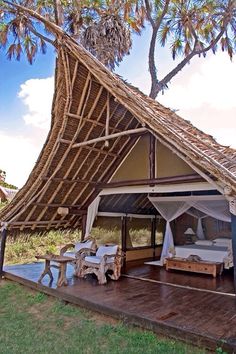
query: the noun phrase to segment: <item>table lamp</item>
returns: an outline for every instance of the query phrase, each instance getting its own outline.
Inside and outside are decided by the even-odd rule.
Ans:
[[[186,236],[186,243],[193,243],[192,236],[196,235],[195,234],[195,233],[191,227],[189,227],[189,229],[188,227],[184,233]]]

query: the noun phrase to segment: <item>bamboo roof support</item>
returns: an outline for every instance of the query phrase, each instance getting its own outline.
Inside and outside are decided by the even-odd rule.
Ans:
[[[85,118],[84,116],[84,120],[87,122],[94,124],[94,126],[99,126],[103,128],[104,128],[104,124],[99,122],[98,121],[94,119],[88,118],[88,114]],[[69,113],[66,113],[67,116],[72,118],[79,119],[79,120],[83,118],[82,117],[76,114],[74,114],[67,112]],[[120,130],[116,128],[113,127],[113,130],[119,132]]]
[[[122,156],[126,155],[126,154],[137,139],[135,135],[130,135],[132,136],[128,136],[129,139],[125,146],[124,146],[120,149],[119,154],[121,158],[117,160],[118,159],[112,159],[111,161],[104,170],[101,176],[100,175],[100,180],[109,180],[114,171],[114,167],[118,167],[123,159]],[[85,209],[90,203],[90,199],[94,199],[99,193],[99,190],[93,190],[84,201],[83,208]],[[136,122],[136,127],[140,126],[139,122],[133,117],[133,120],[137,121]],[[128,112],[125,112],[123,117],[120,118],[120,122],[122,120],[127,113]],[[76,203],[78,199],[79,198],[75,198],[73,203]],[[118,144],[118,140],[119,139],[115,140],[114,144]],[[124,128],[126,129],[128,128],[130,124],[126,124],[128,125]],[[75,226],[76,226],[78,222],[79,221],[75,222]],[[95,172],[92,177],[94,178],[96,171]],[[102,165],[104,161],[102,161],[100,165]],[[118,126],[119,122],[117,122]],[[123,152],[125,151],[126,153]]]
[[[63,207],[67,208],[72,207],[72,206],[76,208],[80,208],[82,206],[80,205],[70,205],[58,203],[51,204],[47,203],[33,202],[32,205],[35,205],[43,207],[49,207],[54,208]]]
[[[116,158],[117,159],[112,159],[110,165],[109,163],[106,169],[105,169],[100,177],[100,180],[104,180],[103,179],[109,172],[108,179],[110,178],[111,168],[111,167],[115,165],[113,164],[118,165],[114,162],[118,159]],[[130,142],[132,143],[134,141],[135,137],[136,136],[132,135],[130,136],[129,137],[130,141],[129,141],[126,146],[122,146],[118,154],[119,156],[123,156],[123,150],[125,151],[130,149]],[[94,197],[100,192],[95,190],[88,197],[84,202],[85,206],[84,205],[84,210],[88,205],[86,204],[90,204],[88,202],[92,195],[94,195]],[[119,126],[120,122],[124,119],[127,113],[126,109],[124,112],[116,123],[116,126]],[[133,117],[131,121],[126,125],[125,129],[129,129],[127,128],[132,124],[134,119],[136,123],[136,128],[140,126],[140,125],[134,117]],[[96,174],[97,170],[101,169],[100,168],[104,162],[105,158],[104,159],[100,164],[91,177],[92,177],[93,179]],[[75,220],[74,228],[75,226],[76,228],[79,222],[79,219]],[[76,197],[73,201],[73,203],[77,203],[78,197]],[[113,147],[117,144],[118,144],[118,138],[114,143]],[[81,192],[82,194],[86,187],[84,187],[84,188]],[[119,163],[117,164],[119,165],[121,161],[118,158]],[[118,103],[117,108],[119,105]],[[95,161],[92,162],[95,163]]]
[[[46,180],[46,181],[50,179],[50,180],[58,182],[71,183],[84,183],[86,184],[97,185],[97,181],[90,180],[86,179],[70,179],[66,178],[52,177],[53,178],[49,177],[45,176],[45,178],[43,175],[42,180]]]
[[[68,189],[68,191],[63,200],[63,202],[65,202],[67,198],[72,192],[74,187],[75,187],[75,183],[73,184],[72,184],[71,188]],[[124,116],[127,112],[125,109],[125,113],[124,113],[116,124],[116,126],[118,126],[120,121],[124,118]],[[112,113],[112,117],[114,113],[115,114],[119,106],[119,103],[117,103],[113,112]],[[102,109],[98,118],[98,120],[99,120],[103,113],[105,109],[105,104]],[[74,175],[73,178],[76,179],[80,171],[80,169],[78,169]],[[93,128],[93,126],[91,126],[91,128],[87,134],[86,139],[89,136]],[[76,156],[76,158],[79,158],[81,151],[82,150],[79,150]],[[93,163],[90,167],[91,169],[96,162],[96,159],[93,159]],[[87,158],[88,159],[91,153],[91,150],[96,148],[92,148],[88,153]],[[101,154],[101,150],[103,153],[103,150],[95,149],[99,151]],[[104,157],[105,160],[107,157],[107,153]],[[117,155],[114,154],[114,158],[117,158]],[[86,175],[88,174],[85,174],[84,178],[86,178]],[[83,188],[81,192],[82,194],[83,192]],[[86,162],[86,161],[87,160],[83,161]],[[97,156],[99,156],[98,154]],[[92,178],[91,176],[90,178]],[[104,125],[103,126],[104,128]],[[77,197],[76,198],[77,200]]]
[[[79,150],[75,157],[75,158],[68,170],[68,174],[69,174],[73,167],[75,162],[76,162],[80,155],[81,151],[82,150]],[[63,199],[63,202],[65,202],[72,191],[76,184],[77,183],[73,183],[66,194]],[[98,155],[99,157],[101,153],[100,149],[97,149],[93,148],[88,152],[87,159],[88,159],[93,150],[99,153]],[[100,118],[103,114],[105,110],[106,106],[104,105],[99,115],[98,120],[100,119]],[[94,126],[93,127],[93,122],[89,131],[86,136],[86,138],[88,138],[92,131]],[[77,178],[77,174],[78,176],[80,170],[78,169],[73,177],[75,179]],[[115,114],[117,107],[118,109],[119,103],[117,103],[113,112],[112,115]],[[101,93],[100,89],[98,94],[99,96],[100,98]],[[109,153],[106,153],[104,158],[106,159],[108,154]],[[90,109],[90,114],[94,113],[91,110]],[[114,158],[118,156],[114,154]],[[96,159],[95,160],[94,158],[93,163],[95,163]],[[97,103],[98,105],[98,100],[95,100]],[[93,104],[93,109],[95,109],[95,107]],[[50,228],[50,225],[47,227]],[[86,178],[86,174],[84,177]],[[101,152],[104,153],[104,151]],[[89,167],[92,168],[92,166]]]
[[[105,134],[106,138],[109,134],[109,128],[110,112],[110,95],[108,91],[107,92],[107,97],[106,114],[106,119]],[[105,147],[109,148],[109,141],[107,140],[105,140]]]
[[[77,143],[72,146],[73,148],[77,148],[91,144],[93,144],[99,142],[106,141],[112,139],[118,138],[123,136],[130,135],[134,134],[138,136],[139,135],[147,132],[148,130],[145,128],[138,128],[136,129],[132,129],[118,133],[111,134],[106,136],[100,137],[86,141],[80,142],[82,143]]]

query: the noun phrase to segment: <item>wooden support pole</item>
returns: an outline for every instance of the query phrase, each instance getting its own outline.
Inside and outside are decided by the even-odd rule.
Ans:
[[[5,249],[7,234],[7,229],[5,228],[3,228],[1,232],[1,236],[0,251],[0,277],[2,277],[3,273],[4,258],[5,254]]]
[[[108,136],[109,134],[109,128],[110,112],[110,96],[108,91],[107,94],[107,99],[106,120],[105,132],[105,136]],[[107,140],[105,140],[105,147],[109,147],[109,141]]]
[[[81,241],[83,241],[85,237],[86,231],[87,216],[87,212],[86,214],[83,214],[82,217],[82,221],[81,236]]]
[[[156,177],[156,141],[155,137],[151,134],[149,136],[149,178],[151,179],[155,179]]]
[[[234,289],[236,294],[236,215],[235,215],[231,213],[231,221],[232,239],[232,250],[233,254],[234,272]]]
[[[76,209],[78,209],[82,206],[80,205],[73,205],[73,206],[69,204],[68,205],[66,204],[55,203],[57,204],[48,203],[50,204],[46,203],[36,202],[32,202],[32,205],[34,205],[42,207],[58,208],[61,207],[68,208],[72,208],[72,207]]]
[[[136,135],[140,134],[141,135],[147,132],[147,129],[145,128],[139,128],[135,129],[132,129],[124,131],[117,133],[111,134],[106,136],[102,136],[94,139],[89,140],[74,144],[74,145],[71,147],[76,148],[87,145],[96,143],[101,142],[108,140],[117,138],[128,135],[136,134]],[[61,138],[60,141],[62,141]]]
[[[122,250],[124,253],[127,249],[127,243],[126,245],[127,241],[127,217],[125,216],[123,217],[122,218],[122,226],[121,230],[122,246]]]
[[[121,235],[121,241],[122,247],[122,251],[125,253],[127,249],[127,217],[125,216],[123,217],[122,218]],[[122,268],[122,272],[125,272],[126,266],[126,258],[124,258],[123,266]]]
[[[197,174],[191,174],[189,175],[182,175],[177,176],[163,177],[152,179],[148,179],[130,180],[114,182],[106,183],[97,183],[96,189],[114,188],[118,187],[133,186],[148,185],[169,184],[187,183],[190,182],[204,182],[203,178]]]

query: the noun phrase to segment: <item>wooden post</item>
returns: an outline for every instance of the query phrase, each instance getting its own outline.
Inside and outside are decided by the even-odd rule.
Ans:
[[[157,217],[151,219],[151,245],[153,249],[153,260],[155,257],[155,245],[156,239],[155,241],[156,236],[155,238],[156,232],[156,218]]]
[[[86,230],[87,214],[87,213],[83,215],[82,216],[82,228],[81,237],[81,241],[83,241],[85,237]]]
[[[109,128],[110,112],[110,96],[108,91],[107,94],[107,99],[106,120],[105,132],[105,136],[108,136],[109,134]],[[107,139],[105,142],[105,147],[109,147],[109,142]]]
[[[127,244],[126,246],[127,240],[127,217],[125,216],[122,217],[121,235],[122,250],[125,254],[127,248]],[[121,270],[124,274],[126,270],[126,257],[125,255],[123,262],[123,265]]]
[[[122,218],[121,238],[122,238],[122,251],[126,252],[127,247],[126,242],[127,244],[127,218],[128,217],[124,216]]]
[[[5,253],[5,249],[7,234],[7,229],[5,228],[3,228],[1,232],[1,236],[0,251],[0,277],[2,277],[3,271],[4,259]]]
[[[231,213],[231,221],[232,239],[232,250],[233,254],[234,272],[234,289],[236,294],[236,215],[235,215]]]
[[[151,134],[149,136],[149,178],[151,179],[155,179],[156,175],[156,141],[155,137]]]

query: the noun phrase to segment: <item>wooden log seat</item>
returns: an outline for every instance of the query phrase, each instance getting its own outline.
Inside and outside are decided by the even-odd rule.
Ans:
[[[200,261],[191,261],[184,258],[179,258],[175,257],[177,258],[166,258],[166,269],[167,271],[171,269],[174,270],[178,270],[183,271],[200,273],[205,274],[210,274],[214,277],[215,277],[219,274],[220,276],[223,270],[223,263],[219,262],[211,262],[202,260]]]
[[[117,245],[104,245],[99,247],[96,253],[93,251],[93,256],[88,256],[82,252],[81,256],[80,271],[76,274],[81,277],[85,277],[88,274],[94,274],[97,276],[99,284],[106,284],[107,282],[106,273],[113,280],[118,280],[120,276],[121,272],[121,268],[123,261],[124,254]]]

